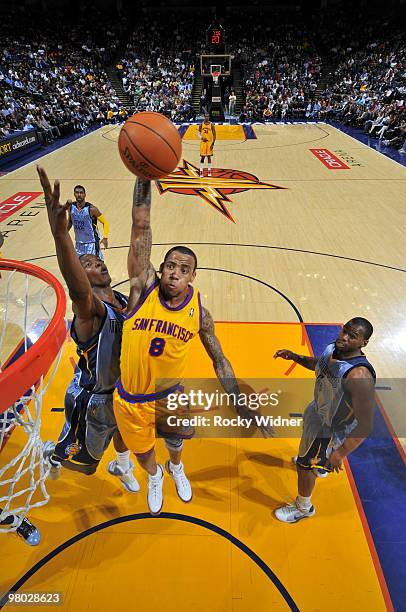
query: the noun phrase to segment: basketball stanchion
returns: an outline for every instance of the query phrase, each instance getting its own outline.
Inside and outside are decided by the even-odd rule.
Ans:
[[[41,438],[41,411],[43,397],[56,371],[67,330],[65,319],[66,295],[61,283],[48,271],[28,263],[3,259],[0,263],[2,275],[2,289],[0,299],[2,318],[0,322],[0,356],[5,355],[10,339],[17,345],[12,356],[5,361],[0,372],[0,532],[17,531],[30,509],[47,504],[49,497],[45,484],[51,468],[49,458],[53,451],[53,442],[43,442]],[[19,450],[10,458],[4,447],[16,428],[21,428],[18,437]],[[30,305],[35,311],[35,319],[41,323],[42,331],[39,335],[32,332],[34,320],[30,315]],[[54,366],[45,386],[44,380],[53,363]],[[17,326],[19,308],[22,325]],[[17,289],[21,297],[15,298]],[[48,298],[49,288],[52,295]],[[1,460],[6,454],[8,459]]]

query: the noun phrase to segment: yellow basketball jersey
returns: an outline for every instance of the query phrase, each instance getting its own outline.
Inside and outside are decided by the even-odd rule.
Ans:
[[[122,343],[120,364],[121,374],[121,385],[127,394],[150,394],[168,387],[181,381],[184,374],[187,357],[191,342],[199,332],[201,326],[202,310],[199,291],[189,285],[189,294],[178,307],[172,308],[167,305],[162,298],[159,291],[159,281],[155,281],[147,291],[142,301],[126,319],[123,326]],[[159,385],[160,378],[166,380]]]
[[[202,138],[206,138],[209,142],[213,141],[212,124],[210,121],[208,124],[202,123],[202,127],[201,134]]]

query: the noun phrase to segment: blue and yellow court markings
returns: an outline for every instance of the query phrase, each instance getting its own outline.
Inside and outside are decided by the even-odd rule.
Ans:
[[[184,460],[196,494],[185,515],[185,506],[177,499],[170,482],[165,483],[165,513],[158,521],[146,515],[145,480],[141,475],[142,492],[132,496],[117,489],[117,482],[105,474],[105,463],[114,455],[111,448],[95,476],[90,478],[65,472],[59,481],[48,483],[52,501],[46,507],[33,510],[30,515],[44,536],[39,548],[29,549],[13,536],[4,538],[4,557],[9,561],[2,573],[1,591],[6,591],[24,575],[24,590],[64,590],[67,610],[79,605],[92,609],[105,604],[127,605],[137,591],[137,610],[147,610],[152,584],[157,596],[164,597],[159,581],[150,581],[145,569],[151,562],[156,568],[164,561],[168,581],[162,580],[169,602],[166,610],[179,610],[179,593],[188,584],[197,609],[246,611],[255,605],[257,610],[322,607],[351,610],[368,609],[380,610],[401,608],[402,570],[397,553],[400,547],[403,509],[399,507],[400,456],[393,441],[386,439],[381,453],[376,451],[376,439],[366,441],[347,462],[347,477],[333,475],[317,485],[314,497],[318,513],[314,519],[292,526],[280,524],[272,516],[272,510],[289,495],[293,497],[296,490],[296,476],[290,460],[297,447],[297,440],[193,440],[185,445]],[[336,335],[338,326],[295,323],[271,323],[217,322],[216,332],[239,377],[312,377],[313,373],[289,367],[281,360],[273,360],[272,355],[278,348],[287,347],[303,354],[319,353]],[[52,408],[62,406],[65,389],[74,372],[75,354],[73,341],[67,341],[57,377],[46,395],[43,408],[43,437],[55,439],[63,422],[63,415],[51,412]],[[188,377],[213,376],[212,365],[197,341],[193,346]],[[303,565],[320,569],[317,592],[309,585],[309,572],[303,572]],[[263,572],[253,571],[252,558],[238,552],[233,538],[255,554],[254,565]],[[5,459],[18,448],[18,432],[14,433],[5,450]],[[179,571],[174,576],[170,561],[175,541]],[[103,579],[106,572],[121,585],[119,591],[111,592],[111,582]],[[204,535],[201,528],[219,530],[220,539]],[[279,582],[270,582],[266,567]],[[164,457],[163,446],[159,440],[158,455]],[[193,575],[198,568],[206,575]],[[363,505],[358,500],[374,500]],[[255,346],[255,354],[246,348]]]
[[[370,437],[354,452],[349,456],[346,464],[347,474],[354,496],[377,573],[388,609],[401,610],[405,603],[406,567],[405,557],[398,554],[403,547],[406,530],[406,488],[404,452],[387,418],[378,395],[373,432]],[[314,354],[320,354],[327,344],[336,338],[340,325],[307,325],[306,327]]]

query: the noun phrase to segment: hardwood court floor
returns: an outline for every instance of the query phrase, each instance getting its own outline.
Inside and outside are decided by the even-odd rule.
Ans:
[[[192,128],[185,135],[181,170],[153,188],[153,263],[158,266],[168,248],[174,244],[189,244],[196,252],[200,266],[195,283],[218,324],[218,334],[239,377],[275,378],[287,376],[287,363],[271,359],[275,349],[285,347],[308,354],[315,347],[302,323],[340,323],[355,315],[369,317],[376,330],[366,352],[381,378],[402,377],[406,363],[403,302],[406,286],[404,258],[405,169],[326,124],[292,125],[254,126],[255,135],[234,129],[215,144],[213,180],[196,181],[199,143]],[[165,511],[197,519],[194,524],[174,515],[152,520],[146,516],[146,479],[140,476],[142,492],[132,496],[122,491],[104,469],[113,452],[109,450],[94,478],[65,473],[59,481],[48,483],[52,498],[48,506],[30,513],[42,532],[43,544],[32,550],[11,536],[4,539],[4,557],[9,560],[2,573],[0,590],[4,591],[46,554],[72,537],[111,519],[112,523],[76,542],[51,559],[23,585],[23,590],[64,590],[64,609],[107,607],[113,611],[137,603],[137,610],[154,611],[163,600],[167,610],[195,610],[232,611],[286,609],[291,597],[299,609],[384,610],[392,605],[353,483],[351,468],[318,484],[315,494],[316,518],[291,527],[274,521],[271,510],[295,494],[295,475],[290,459],[298,445],[296,439],[280,440],[193,440],[186,445],[184,460],[194,488],[194,499],[188,507],[179,502],[169,479],[165,482]],[[100,208],[111,224],[110,247],[105,256],[114,282],[126,290],[126,253],[129,235],[133,179],[120,162],[116,147],[118,128],[106,127],[47,156],[41,161],[51,177],[61,179],[63,199],[71,197],[75,183],[85,185],[88,199]],[[8,258],[31,259],[59,276],[44,208],[26,206],[22,212],[39,213],[31,217],[18,211],[2,224],[2,231],[9,230],[3,251]],[[50,410],[63,405],[63,392],[72,373],[73,342],[67,342],[60,372],[46,400],[43,413],[44,438],[55,437],[64,419],[61,414]],[[34,165],[29,165],[0,179],[0,202],[18,192],[39,191]],[[257,554],[282,582],[279,588],[251,557],[223,534],[215,533],[201,520],[225,530]],[[212,368],[197,342],[190,363],[190,376],[209,376]],[[309,149],[327,150],[349,167],[332,171]],[[399,402],[384,398],[385,407],[399,436],[403,436]],[[16,432],[4,450],[2,459],[10,458],[20,442]],[[119,517],[135,514],[138,518],[119,523]],[[164,448],[158,443],[159,457],[164,459]],[[307,376],[296,369],[289,376]]]

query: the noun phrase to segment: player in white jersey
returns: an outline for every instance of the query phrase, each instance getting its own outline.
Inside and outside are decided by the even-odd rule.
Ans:
[[[107,220],[97,207],[86,201],[86,193],[85,188],[81,185],[76,185],[74,189],[74,194],[75,200],[70,204],[68,230],[73,226],[75,237],[75,247],[78,255],[92,254],[97,256],[103,260],[101,246],[106,249],[108,246],[108,238],[109,226]],[[97,226],[98,222],[102,223],[104,236],[101,240]]]
[[[314,516],[315,512],[311,497],[319,470],[327,472],[341,472],[343,459],[360,445],[372,430],[375,403],[374,398],[374,391],[376,376],[374,369],[362,351],[373,332],[373,327],[369,321],[361,317],[355,317],[346,323],[341,330],[335,342],[328,345],[319,357],[297,355],[291,351],[284,349],[277,351],[273,357],[292,360],[306,368],[315,371],[317,377],[314,392],[314,399],[306,408],[303,419],[303,431],[296,463],[298,475],[298,495],[294,503],[278,508],[275,512],[276,518],[282,522],[295,523],[302,519]]]

